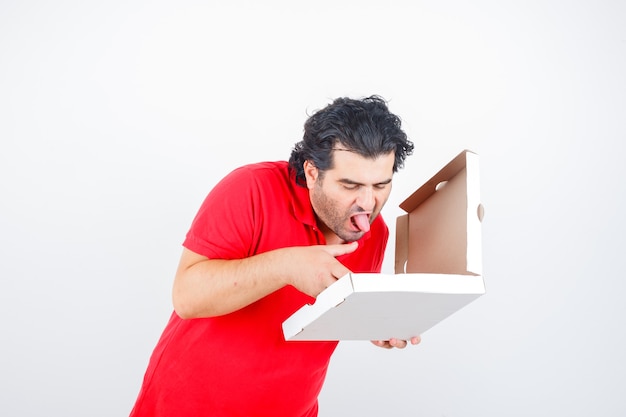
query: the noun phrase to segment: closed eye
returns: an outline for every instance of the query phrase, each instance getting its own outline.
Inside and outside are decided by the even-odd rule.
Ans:
[[[345,179],[340,181],[339,181],[343,188],[347,190],[356,190],[365,185],[363,184]],[[391,180],[387,180],[373,185],[374,188],[378,190],[383,190],[387,188],[391,183]]]

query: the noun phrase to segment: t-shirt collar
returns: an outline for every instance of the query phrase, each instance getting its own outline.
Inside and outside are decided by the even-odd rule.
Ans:
[[[292,189],[292,193],[294,197],[292,201],[293,211],[296,218],[301,222],[310,226],[315,227],[316,225],[316,219],[310,200],[308,188],[301,186],[296,183],[295,173],[293,171],[290,176],[290,185]]]

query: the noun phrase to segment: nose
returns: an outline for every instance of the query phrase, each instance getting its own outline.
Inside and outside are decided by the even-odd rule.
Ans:
[[[376,204],[375,194],[371,187],[361,187],[358,194],[356,203],[360,207],[365,211],[372,211]]]

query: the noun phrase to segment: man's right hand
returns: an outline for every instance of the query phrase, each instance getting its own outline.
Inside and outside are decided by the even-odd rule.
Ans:
[[[288,282],[300,291],[310,296],[315,297],[337,280],[351,271],[338,261],[335,257],[351,253],[356,250],[358,246],[358,242],[354,242],[345,244],[325,245],[287,248],[285,250],[290,251],[291,268],[285,268],[289,271],[287,276]]]

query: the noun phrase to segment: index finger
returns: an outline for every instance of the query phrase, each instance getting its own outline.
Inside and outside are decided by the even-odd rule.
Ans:
[[[329,245],[325,245],[324,248],[325,251],[334,257],[344,255],[352,252],[358,248],[358,242],[354,242],[341,244]]]

